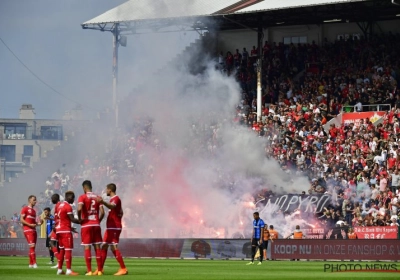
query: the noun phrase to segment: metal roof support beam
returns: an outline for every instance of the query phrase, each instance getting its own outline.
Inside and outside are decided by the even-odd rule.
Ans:
[[[118,126],[118,117],[119,119],[118,112],[118,103],[117,96],[118,76],[118,55],[119,39],[120,31],[119,27],[119,23],[116,23],[114,26],[112,33],[113,33],[113,107],[115,115],[115,124],[117,128]]]
[[[257,24],[258,28],[256,29],[252,28],[234,20],[228,18],[224,15],[223,14],[223,18],[235,24],[250,30],[257,32],[258,51],[257,60],[257,120],[261,122],[262,102],[262,49],[263,45],[262,45],[264,37],[263,28],[262,22],[263,22],[262,16],[260,12],[257,16]]]
[[[363,33],[364,37],[366,40],[370,40],[372,35],[374,34],[374,25],[377,23],[374,21],[369,21],[367,22],[357,22],[358,27],[360,28]]]
[[[368,23],[362,22],[356,22],[357,25],[363,33],[365,39],[368,39],[367,34],[368,34],[367,29],[368,31]]]
[[[251,31],[258,32],[258,29],[255,29],[245,25],[237,21],[230,19],[224,15],[222,17],[227,20],[230,21],[230,22],[240,26],[246,29],[253,30]]]
[[[264,35],[263,30],[262,21],[262,17],[260,13],[257,18],[258,18],[258,31],[257,29],[258,36],[257,40],[258,44],[257,65],[257,120],[261,122],[262,114],[262,60],[262,52]]]

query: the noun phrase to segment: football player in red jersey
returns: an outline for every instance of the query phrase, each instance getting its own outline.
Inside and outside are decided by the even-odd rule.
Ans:
[[[71,222],[79,224],[80,222],[78,219],[74,218],[73,212],[71,204],[75,201],[75,194],[71,191],[67,191],[65,194],[65,201],[57,205],[57,211],[58,223],[56,227],[56,231],[57,237],[59,243],[60,251],[58,261],[58,268],[57,275],[64,274],[62,268],[65,255],[66,267],[67,269],[65,274],[74,276],[79,274],[71,270],[72,260],[73,239]]]
[[[61,203],[59,194],[54,194],[51,196],[51,200],[54,205],[55,205],[54,210],[54,226],[53,230],[50,235],[50,240],[49,244],[51,249],[52,250],[55,257],[58,261],[59,256],[58,258],[59,253],[57,236],[56,232],[56,228],[58,224],[57,206]],[[58,263],[57,265],[56,265],[50,268],[58,268]]]
[[[107,255],[108,246],[111,246],[111,250],[119,264],[120,264],[120,268],[118,272],[113,275],[125,275],[129,273],[124,263],[121,253],[118,248],[119,239],[122,229],[122,221],[123,213],[121,201],[118,195],[116,195],[116,185],[113,183],[109,183],[106,188],[106,192],[107,196],[111,197],[109,203],[100,198],[98,201],[105,206],[110,209],[107,219],[106,227],[107,225],[106,231],[104,235],[102,249],[102,254],[103,268]]]
[[[104,211],[103,206],[98,201],[99,196],[93,193],[92,192],[92,186],[91,181],[85,180],[82,184],[84,194],[79,197],[78,202],[78,218],[81,222],[81,238],[82,244],[85,248],[84,253],[87,269],[86,275],[102,275],[102,267],[101,250],[100,246],[102,242],[100,223],[104,216]],[[91,261],[91,245],[93,245],[95,249],[96,259],[97,263],[97,267],[96,271],[92,272]]]
[[[28,205],[22,208],[20,215],[20,220],[23,225],[24,234],[29,246],[29,268],[37,268],[36,257],[35,249],[37,241],[37,237],[36,226],[41,225],[43,221],[42,220],[36,221],[36,212],[33,208],[36,204],[37,200],[35,195],[30,195],[28,198]]]

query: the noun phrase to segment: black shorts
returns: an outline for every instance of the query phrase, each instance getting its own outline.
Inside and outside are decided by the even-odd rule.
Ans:
[[[268,240],[263,240],[263,242],[260,246],[261,249],[266,250],[268,249]]]
[[[255,247],[260,246],[259,241],[259,239],[255,238],[253,238],[252,241],[252,246],[257,246]]]
[[[57,241],[49,239],[51,238],[49,237],[47,237],[46,240],[46,247],[48,248],[52,247],[50,245],[55,243],[56,245],[57,243]]]

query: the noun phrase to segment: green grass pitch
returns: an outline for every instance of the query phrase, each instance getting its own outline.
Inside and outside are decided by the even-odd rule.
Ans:
[[[135,259],[127,258],[125,261],[130,274],[126,276],[118,276],[124,279],[144,279],[148,280],[155,279],[177,280],[181,279],[200,280],[209,280],[236,279],[240,280],[249,279],[298,279],[344,279],[348,280],[353,279],[400,279],[400,263],[393,263],[379,262],[375,264],[381,265],[386,264],[396,266],[399,272],[395,273],[381,272],[324,272],[324,264],[360,264],[364,268],[366,264],[374,264],[370,262],[333,262],[311,261],[266,261],[260,266],[254,265],[248,266],[244,265],[249,261],[223,260],[192,260],[170,259]],[[39,268],[35,269],[28,268],[28,257],[0,257],[0,280],[13,279],[17,279],[40,280],[70,277],[81,279],[89,277],[84,275],[74,276],[56,275],[56,269],[51,269],[47,263],[50,259],[42,257],[37,258]],[[117,262],[112,258],[108,258],[105,266],[105,275],[101,276],[91,276],[93,277],[116,278],[112,274],[118,270]],[[83,275],[86,269],[84,259],[76,256],[73,260],[73,270]],[[92,262],[93,268],[95,269],[94,261]]]

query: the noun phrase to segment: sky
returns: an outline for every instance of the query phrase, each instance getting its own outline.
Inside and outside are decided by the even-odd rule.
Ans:
[[[81,24],[126,1],[120,0],[72,0],[64,1],[42,0],[0,0],[0,37],[20,59],[27,66],[41,79],[59,92],[82,105],[86,118],[93,118],[99,110],[109,107],[112,102],[112,33],[81,29]],[[73,109],[77,104],[62,97],[44,85],[19,62],[0,41],[0,118],[18,118],[19,110],[22,104],[32,104],[35,109],[37,119],[61,119],[66,110]],[[129,93],[136,84],[140,82],[144,75],[149,75],[161,68],[198,37],[196,32],[178,32],[157,34],[128,36],[128,46],[119,48],[119,93],[121,97]],[[152,60],[152,67],[148,67],[146,60],[150,56],[158,58]],[[166,43],[162,45],[154,44],[154,37]]]

